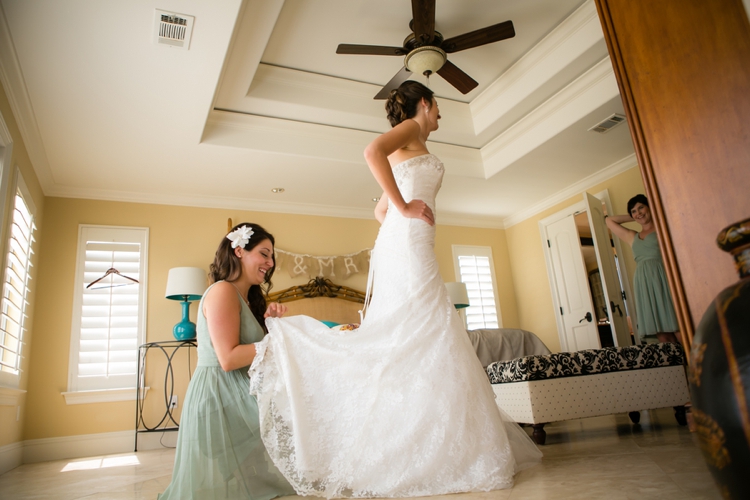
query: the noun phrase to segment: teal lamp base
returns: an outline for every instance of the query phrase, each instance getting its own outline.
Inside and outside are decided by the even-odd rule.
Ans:
[[[196,338],[196,325],[190,321],[189,314],[190,302],[186,300],[181,302],[182,308],[182,320],[173,327],[173,334],[176,340],[190,340]]]

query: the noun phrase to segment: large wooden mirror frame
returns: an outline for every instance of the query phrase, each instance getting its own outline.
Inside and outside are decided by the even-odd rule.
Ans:
[[[655,217],[656,227],[686,349],[690,349],[695,327],[717,293],[737,280],[732,260],[717,247],[714,240],[721,229],[750,215],[750,139],[746,126],[750,118],[750,63],[750,21],[741,0],[595,0],[626,113],[646,191]]]

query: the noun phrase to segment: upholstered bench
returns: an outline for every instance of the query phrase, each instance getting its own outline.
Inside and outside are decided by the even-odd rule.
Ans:
[[[684,366],[684,351],[679,344],[661,343],[618,348],[614,347],[581,351],[529,356],[507,361],[496,362],[487,366],[486,370],[495,393],[498,406],[519,423],[532,424],[534,441],[544,445],[546,436],[543,425],[557,421],[627,412],[634,424],[639,422],[641,410],[669,407],[675,407],[675,417],[680,425],[686,425],[684,404],[690,400]]]

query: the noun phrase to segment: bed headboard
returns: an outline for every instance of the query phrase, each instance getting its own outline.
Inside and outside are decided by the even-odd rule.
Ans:
[[[284,303],[288,309],[287,316],[302,314],[310,316],[322,321],[329,321],[342,324],[360,322],[359,310],[364,306],[365,294],[357,290],[344,286],[335,284],[323,277],[316,277],[304,285],[296,286],[270,294],[267,301]]]

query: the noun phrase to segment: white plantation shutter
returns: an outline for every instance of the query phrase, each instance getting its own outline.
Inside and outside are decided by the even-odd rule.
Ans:
[[[32,214],[19,188],[15,196],[12,224],[10,232],[10,238],[3,283],[0,316],[0,371],[6,376],[18,376],[20,371],[21,352],[23,344],[24,325],[26,317],[25,311],[27,303],[29,272],[31,265],[32,246],[34,241],[33,234],[35,228]]]
[[[71,391],[114,389],[135,387],[136,379],[138,345],[143,344],[145,316],[145,265],[147,238],[147,230],[142,228],[118,228],[95,226],[82,226],[80,230],[77,290],[78,301],[75,306],[71,344]],[[125,277],[136,279],[137,283]]]
[[[501,328],[501,321],[497,298],[494,269],[492,262],[491,247],[463,247],[454,245],[454,254],[457,266],[457,279],[466,284],[470,306],[464,310],[468,330],[486,328]]]

